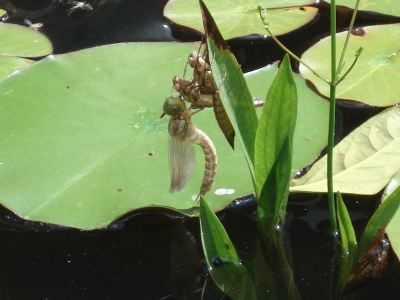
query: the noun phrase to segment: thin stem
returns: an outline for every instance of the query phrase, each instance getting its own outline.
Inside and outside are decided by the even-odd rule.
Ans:
[[[322,80],[327,83],[330,84],[330,83],[329,79],[328,79],[317,72],[306,63],[298,57],[280,42],[276,37],[270,30],[269,27],[269,23],[265,18],[262,13],[262,7],[258,5],[259,14],[262,21],[266,30],[271,38],[287,53],[294,59],[298,62],[302,64],[307,68],[315,75]]]
[[[338,232],[337,220],[336,216],[335,203],[335,199],[333,187],[333,150],[334,144],[335,122],[336,90],[336,86],[330,83],[330,99],[329,122],[328,144],[327,153],[327,177],[328,199],[330,214],[331,231],[335,234]],[[330,8],[331,34],[331,82],[335,82],[337,77],[336,66],[336,7],[335,0],[332,0]]]
[[[335,83],[334,84],[336,87],[342,80],[346,79],[345,78],[350,72],[355,65],[357,61],[363,50],[363,46],[361,46],[356,52],[355,57],[356,55],[355,59],[350,67],[346,72],[344,75],[337,79]]]
[[[339,77],[344,65],[344,63],[343,62],[346,51],[351,33],[352,29],[353,29],[354,23],[358,8],[360,0],[357,0],[353,13],[351,21],[349,26],[348,31],[344,45],[342,51],[338,66],[337,71],[337,76]],[[333,79],[332,77],[332,83],[333,81],[336,86],[338,84],[337,79],[337,78]]]

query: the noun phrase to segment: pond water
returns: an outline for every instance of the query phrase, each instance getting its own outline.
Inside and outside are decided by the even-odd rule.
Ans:
[[[92,231],[83,231],[30,221],[22,220],[3,207],[0,211],[0,249],[1,253],[0,284],[0,299],[196,299],[220,299],[224,296],[215,287],[204,268],[198,219],[190,219],[163,209],[144,209],[125,216],[106,228]],[[93,12],[75,10],[68,18],[64,11],[72,6],[66,1],[46,1],[0,0],[0,5],[10,12],[7,22],[23,24],[25,19],[46,24],[42,30],[54,44],[55,53],[63,53],[99,45],[121,42],[146,41],[199,40],[199,34],[170,24],[161,14],[166,0],[151,1],[107,0],[87,1],[94,6]],[[290,195],[287,222],[285,229],[285,244],[293,267],[295,279],[302,299],[328,299],[330,294],[331,271],[337,268],[329,228],[329,216],[326,197],[322,195]],[[255,219],[255,198],[250,196],[233,203],[218,214],[244,262],[253,250],[257,234]],[[283,52],[268,39],[257,37],[249,37],[228,41],[245,72],[282,58]],[[281,41],[291,49],[300,52],[314,41],[327,34],[329,12],[323,4],[319,4],[320,12],[311,25],[281,37]],[[356,292],[352,299],[376,299],[384,294],[386,299],[400,299],[400,278],[390,270],[379,279],[373,281]],[[360,105],[352,106],[341,103],[338,108],[336,136],[338,140],[364,121],[381,110]],[[344,196],[359,236],[380,199],[378,195],[369,197]],[[361,16],[357,21],[357,26],[395,21],[371,16]],[[350,15],[348,11],[340,9],[338,25],[342,28],[348,25]]]

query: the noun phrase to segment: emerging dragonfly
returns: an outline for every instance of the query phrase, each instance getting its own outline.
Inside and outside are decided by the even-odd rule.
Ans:
[[[168,130],[170,134],[169,143],[169,160],[171,180],[170,189],[170,193],[182,190],[185,185],[192,175],[196,164],[195,151],[192,143],[200,145],[202,147],[205,157],[205,169],[201,187],[196,200],[198,200],[201,194],[203,197],[213,186],[217,168],[217,157],[216,150],[210,138],[202,131],[196,128],[191,121],[192,110],[186,108],[185,100],[178,96],[170,96],[165,101],[163,106],[164,114],[171,116],[169,121]]]
[[[216,119],[221,129],[232,148],[234,147],[234,138],[235,134],[234,129],[230,121],[222,104],[219,93],[219,89],[216,84],[212,73],[212,69],[208,59],[208,51],[206,46],[202,55],[197,51],[192,51],[188,58],[188,63],[194,70],[193,75],[190,80],[186,80],[177,76],[174,76],[173,81],[173,86],[176,91],[180,93],[181,97],[186,101],[191,103],[191,108],[203,109],[206,107],[213,107]],[[186,68],[185,66],[184,77],[186,72]]]

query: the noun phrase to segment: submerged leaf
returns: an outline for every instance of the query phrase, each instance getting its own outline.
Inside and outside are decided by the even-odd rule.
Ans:
[[[370,119],[363,124],[346,137],[334,148],[333,155],[333,169],[334,191],[339,191],[342,193],[375,194],[381,190],[389,181],[392,176],[400,170],[400,164],[396,163],[400,161],[400,108],[396,106],[388,109]],[[291,191],[297,191],[322,192],[327,192],[326,173],[326,155],[312,166],[310,171],[301,178],[292,180],[291,185]]]

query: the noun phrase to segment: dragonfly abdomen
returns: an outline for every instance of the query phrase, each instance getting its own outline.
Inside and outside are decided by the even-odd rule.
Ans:
[[[217,156],[216,149],[211,140],[204,132],[196,128],[191,136],[188,137],[188,140],[193,143],[201,146],[205,155],[205,169],[202,183],[199,195],[203,195],[212,189],[213,186],[218,164],[218,160]]]

